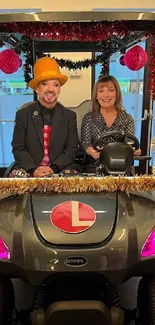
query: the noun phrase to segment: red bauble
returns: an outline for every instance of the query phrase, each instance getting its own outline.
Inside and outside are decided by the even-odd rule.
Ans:
[[[14,50],[10,49],[6,49],[0,53],[0,68],[3,72],[7,74],[11,74],[17,71],[21,65],[21,60],[20,58]]]
[[[125,66],[124,57],[124,55],[120,57],[119,61],[122,66]]]
[[[22,65],[22,60],[20,58],[20,68]]]
[[[131,70],[133,71],[137,71],[144,67],[146,64],[148,60],[148,56],[144,49],[138,45],[136,45],[125,53],[124,58],[124,62],[127,67]]]

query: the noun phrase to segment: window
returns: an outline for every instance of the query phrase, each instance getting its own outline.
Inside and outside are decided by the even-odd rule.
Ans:
[[[33,93],[31,89],[27,89],[24,79],[23,67],[21,67],[18,71],[10,75],[3,73],[0,69],[0,167],[8,167],[13,160],[13,158],[11,145],[15,114],[19,107],[25,103],[33,100]],[[34,8],[28,9],[0,9],[0,13],[11,12],[23,12],[27,13],[34,12],[38,12],[42,10],[37,8],[33,9]],[[22,66],[25,62],[24,54],[21,58],[22,62]],[[6,47],[0,48],[0,52],[6,49]]]
[[[33,92],[29,87],[28,90],[24,81],[23,66],[18,71],[10,75],[4,73],[0,70],[0,122],[1,120],[0,127],[0,167],[7,167],[13,160],[12,150],[11,146],[12,136],[14,125],[14,121],[16,112],[20,106],[29,101],[33,101]],[[24,56],[21,57],[23,65],[25,60]],[[0,51],[6,49],[4,46]]]

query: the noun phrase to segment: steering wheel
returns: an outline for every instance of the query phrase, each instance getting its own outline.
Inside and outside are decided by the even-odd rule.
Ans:
[[[139,148],[139,139],[138,141],[137,137],[130,133],[123,131],[119,131],[120,130],[116,131],[108,131],[103,133],[99,136],[97,136],[93,142],[93,148],[97,150],[98,151],[100,151],[103,149],[99,150],[97,147],[101,141],[102,140],[109,137],[120,136],[121,136],[123,141],[124,141],[125,137],[126,137],[131,140],[133,141],[133,145],[136,150],[140,149]]]

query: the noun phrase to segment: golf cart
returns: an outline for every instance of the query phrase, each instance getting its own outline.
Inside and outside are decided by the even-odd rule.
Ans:
[[[36,286],[36,291],[30,315],[31,325],[76,325],[82,324],[111,325],[119,325],[128,324],[134,319],[137,324],[146,325],[155,324],[154,302],[155,298],[155,247],[154,243],[155,237],[155,197],[154,192],[113,191],[109,193],[103,190],[99,192],[92,191],[91,186],[88,191],[80,190],[66,192],[56,190],[52,192],[47,188],[41,192],[37,187],[32,191],[24,188],[23,182],[30,182],[34,183],[37,179],[7,179],[9,168],[3,180],[5,185],[15,181],[22,190],[21,194],[12,194],[3,195],[0,200],[0,294],[1,320],[0,324],[16,324],[14,309],[14,296],[11,278],[19,278],[32,285]],[[134,149],[139,149],[139,143],[137,138],[131,134],[118,131],[104,133],[94,141],[94,148],[102,147],[101,140],[117,134],[122,136],[122,142],[107,143],[101,150],[101,163],[104,168],[104,176],[102,171],[96,175],[85,174],[75,175],[62,173],[52,175],[48,178],[38,179],[39,186],[45,182],[49,184],[55,184],[59,181],[74,183],[82,182],[86,184],[87,180],[96,181],[101,181],[105,178],[115,177],[116,182],[120,175],[133,178],[130,173],[134,158]],[[120,305],[115,285],[123,283],[134,276],[142,277],[139,284],[137,306],[137,310],[132,312],[123,309]],[[150,157],[140,157],[136,159],[150,159]],[[129,140],[124,142],[124,138]]]

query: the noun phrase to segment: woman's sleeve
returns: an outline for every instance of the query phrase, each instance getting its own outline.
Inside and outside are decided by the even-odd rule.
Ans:
[[[126,130],[125,128],[126,132],[133,134],[135,134],[135,125],[133,117],[130,115],[128,115],[126,126]]]
[[[132,116],[128,114],[125,125],[125,132],[130,133],[134,135],[135,135],[135,125],[134,120]],[[131,140],[127,137],[126,136],[124,141],[127,143]]]
[[[83,117],[81,129],[81,134],[82,146],[85,151],[86,151],[88,147],[92,146],[91,127],[92,129],[92,121],[90,113],[88,113]]]

